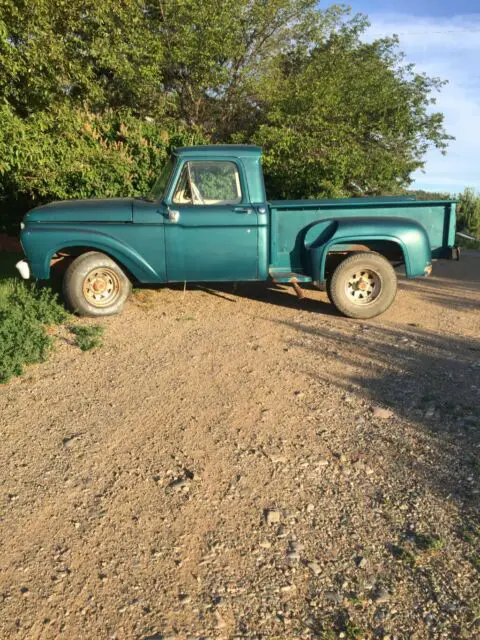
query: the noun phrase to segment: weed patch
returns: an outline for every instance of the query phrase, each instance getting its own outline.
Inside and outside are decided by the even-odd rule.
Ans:
[[[408,567],[413,568],[416,566],[416,560],[415,555],[405,548],[398,545],[392,545],[391,550],[394,557]]]
[[[76,343],[82,351],[90,350],[96,347],[102,346],[103,343],[102,338],[104,331],[104,327],[100,325],[89,326],[77,325],[73,325],[68,328],[76,337]]]
[[[475,545],[480,544],[480,526],[473,523],[469,523],[461,529],[460,534],[462,539],[466,542],[471,545]]]
[[[417,533],[419,534],[415,534],[414,539],[415,544],[419,550],[426,551],[437,551],[441,550],[444,546],[444,540],[435,535],[425,534]]]

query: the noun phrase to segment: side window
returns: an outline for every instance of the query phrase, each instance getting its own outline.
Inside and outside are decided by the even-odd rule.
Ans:
[[[242,201],[242,196],[239,173],[235,163],[228,161],[192,161],[185,164],[176,187],[173,199],[174,203],[183,204],[206,205],[237,204]]]

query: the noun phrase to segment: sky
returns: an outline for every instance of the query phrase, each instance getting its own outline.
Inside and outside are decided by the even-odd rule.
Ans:
[[[350,0],[349,4],[354,13],[360,12],[368,15],[371,25],[365,37],[370,39],[395,33],[400,37],[400,48],[407,55],[407,61],[415,63],[417,71],[448,80],[448,84],[436,96],[437,102],[434,108],[444,114],[446,131],[456,139],[449,144],[446,157],[434,148],[427,153],[425,169],[415,173],[412,188],[458,193],[468,186],[480,191],[480,0]]]

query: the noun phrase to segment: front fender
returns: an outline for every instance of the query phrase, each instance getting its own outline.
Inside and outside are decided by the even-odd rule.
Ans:
[[[388,217],[353,217],[333,220],[321,221],[311,227],[306,234],[304,242],[308,255],[313,280],[324,281],[327,255],[337,245],[361,244],[380,241],[393,242],[400,248],[404,258],[407,277],[425,276],[425,268],[431,264],[431,247],[426,229],[418,222],[411,219]]]
[[[24,251],[32,270],[32,275],[38,279],[49,279],[51,259],[56,252],[69,247],[85,247],[100,251],[108,255],[120,263],[137,279],[144,282],[154,282],[162,279],[149,263],[132,247],[118,239],[106,233],[68,225],[68,226],[49,225],[28,227],[22,231],[20,239]]]

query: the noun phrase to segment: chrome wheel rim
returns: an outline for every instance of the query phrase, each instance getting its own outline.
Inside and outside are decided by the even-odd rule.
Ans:
[[[83,284],[83,294],[88,303],[96,307],[103,307],[108,306],[114,303],[120,294],[121,287],[118,275],[111,268],[101,267],[90,271],[85,278]]]
[[[345,292],[347,299],[357,305],[364,306],[372,303],[377,299],[381,291],[381,279],[377,272],[364,268],[357,268],[349,274],[346,281],[345,288]]]

